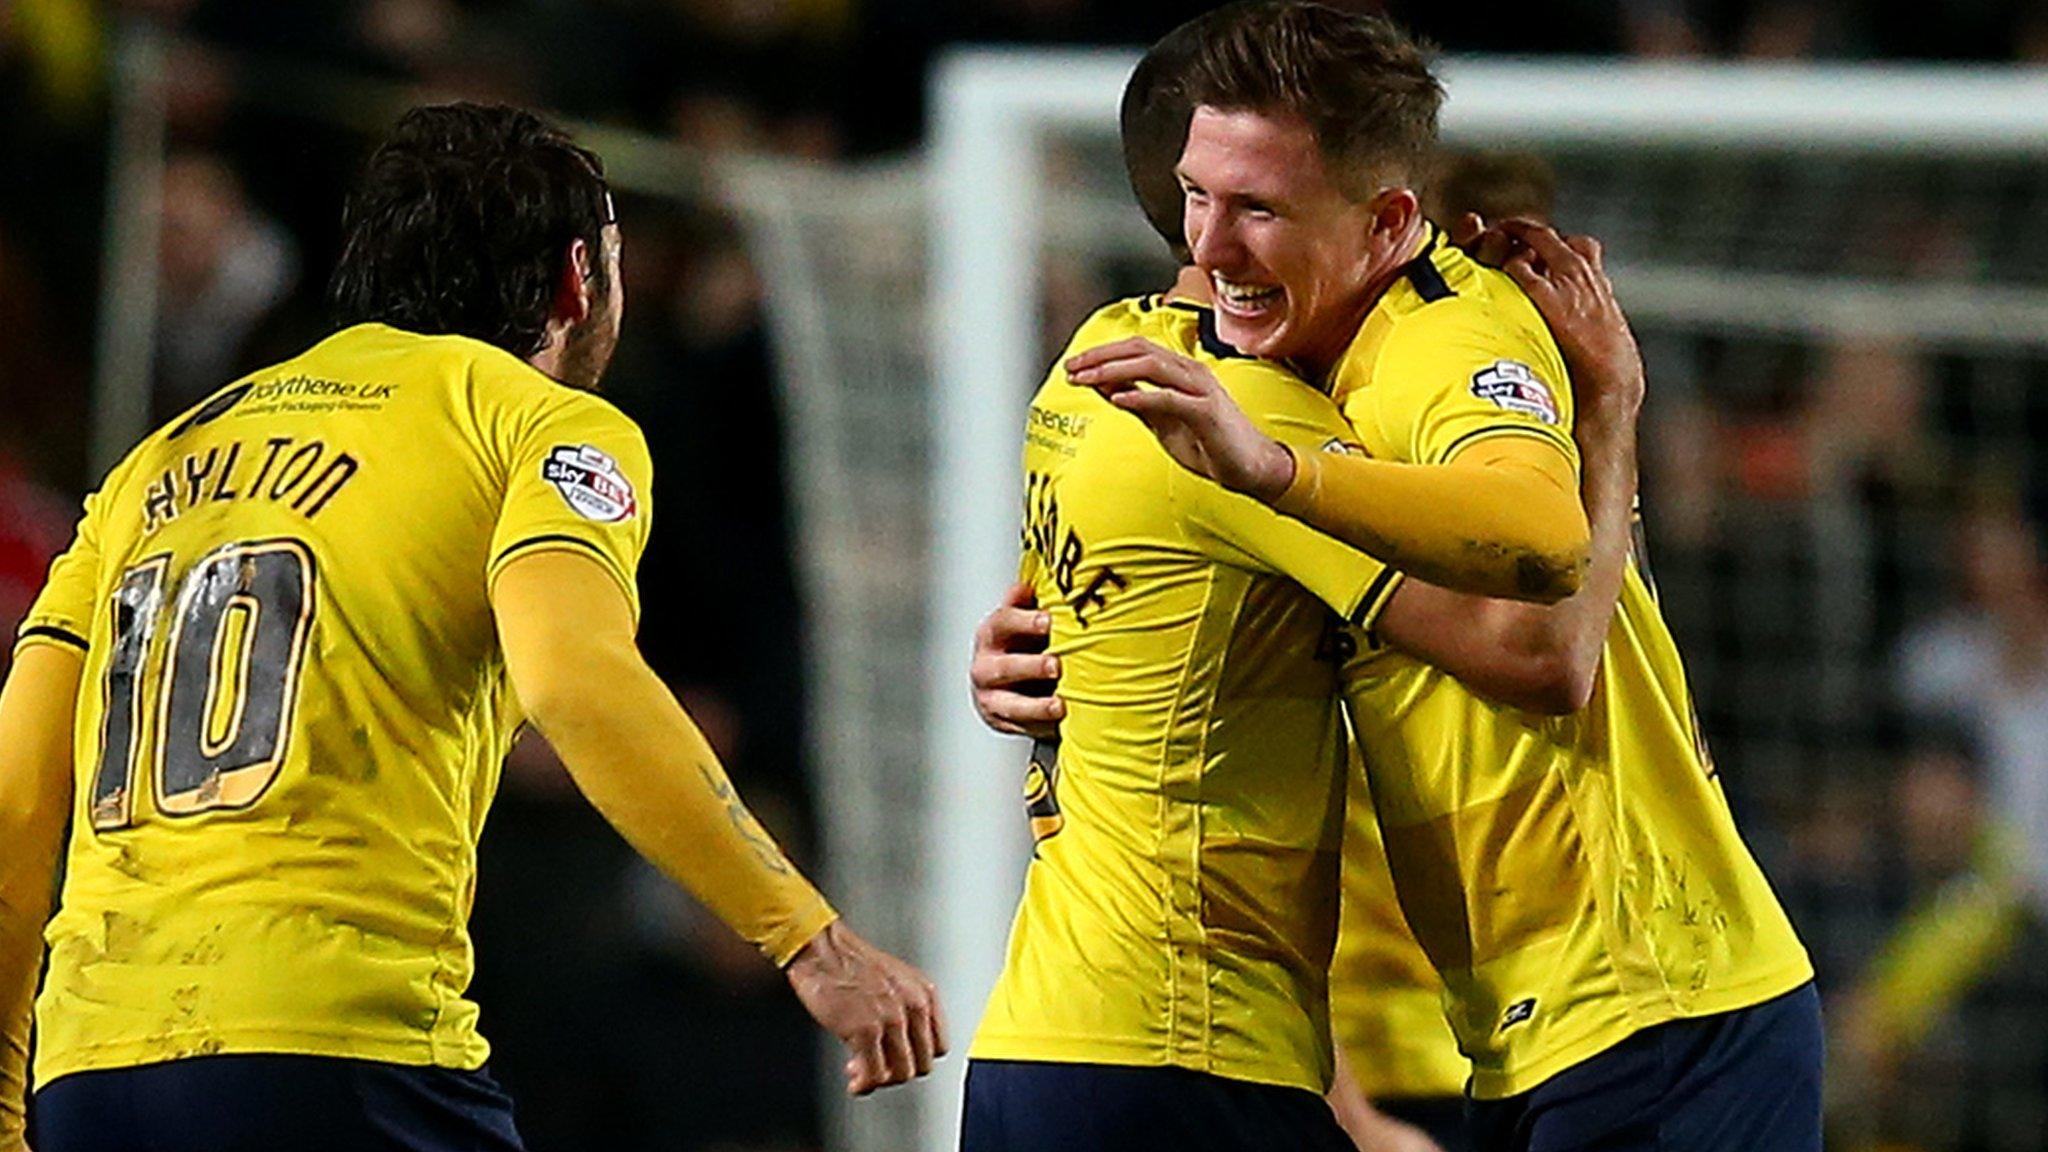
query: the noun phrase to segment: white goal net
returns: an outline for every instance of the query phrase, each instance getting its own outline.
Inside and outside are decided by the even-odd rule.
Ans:
[[[2013,793],[2012,726],[1964,693],[1941,697],[1942,672],[2004,643],[1996,544],[2036,534],[2048,499],[2048,75],[2012,71],[1456,61],[1449,65],[1448,144],[1534,152],[1555,175],[1559,224],[1598,235],[1651,363],[1643,480],[1660,582],[1738,813],[1810,943],[1830,993],[1856,988],[1901,914],[1971,864],[1967,846]],[[1114,119],[1129,53],[983,51],[952,56],[935,76],[932,133],[923,161],[856,171],[731,165],[720,195],[742,218],[767,286],[782,379],[816,706],[812,743],[835,893],[857,921],[912,949],[944,986],[957,1048],[944,1073],[913,1091],[839,1112],[840,1144],[876,1152],[952,1147],[965,1045],[998,965],[1026,854],[1018,800],[1024,750],[979,729],[964,684],[970,633],[1015,570],[1022,406],[1071,326],[1103,299],[1162,286],[1170,269],[1124,189]],[[1881,1138],[1932,1147],[2035,1148],[2048,1117],[2048,976],[1994,956],[1903,1058],[1917,1103],[1887,1110],[1865,1084],[1843,1146]],[[1979,737],[1941,746],[1976,750],[1963,767],[1933,765],[1901,692]],[[1944,835],[1966,847],[1944,860]]]

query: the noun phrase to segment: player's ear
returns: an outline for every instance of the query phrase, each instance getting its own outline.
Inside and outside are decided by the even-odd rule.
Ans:
[[[593,292],[596,255],[582,238],[570,241],[555,289],[553,311],[556,318],[574,325],[582,323],[591,314],[596,302]]]
[[[1371,225],[1375,240],[1397,243],[1402,241],[1421,212],[1419,199],[1414,191],[1406,187],[1396,186],[1383,189],[1374,196],[1370,204],[1372,210]]]

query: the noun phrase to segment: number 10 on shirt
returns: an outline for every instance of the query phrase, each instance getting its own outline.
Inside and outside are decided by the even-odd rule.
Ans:
[[[171,557],[154,556],[128,569],[112,595],[112,649],[101,688],[106,706],[90,802],[91,824],[98,831],[112,831],[133,823],[137,769],[149,767],[158,810],[171,817],[250,806],[267,790],[283,762],[315,605],[316,566],[308,548],[298,540],[274,539],[226,544],[192,565],[174,591],[166,587]],[[160,622],[170,626],[162,646],[153,644]]]

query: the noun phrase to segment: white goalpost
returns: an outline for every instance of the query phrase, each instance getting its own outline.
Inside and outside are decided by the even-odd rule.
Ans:
[[[934,72],[928,161],[930,432],[931,543],[925,642],[927,805],[922,821],[924,905],[918,955],[938,979],[950,1011],[957,1052],[919,1093],[918,1148],[933,1152],[954,1147],[964,1049],[997,971],[1028,851],[1018,804],[1022,747],[986,733],[973,716],[964,679],[975,624],[1013,578],[1019,515],[1018,435],[1026,399],[1047,366],[1039,314],[1051,207],[1061,194],[1047,176],[1047,142],[1064,134],[1114,139],[1117,98],[1136,56],[1127,52],[993,51],[954,53]],[[1667,149],[1804,157],[1823,167],[1842,157],[1892,155],[2039,160],[2048,155],[2048,70],[1680,64],[1459,59],[1444,68],[1450,96],[1442,123],[1448,144],[1602,150]],[[2048,288],[2038,284],[1921,282],[1643,262],[1614,267],[1618,291],[1634,319],[1732,333],[1891,337],[2020,349],[2048,347]]]
[[[933,381],[931,484],[933,537],[927,671],[931,705],[928,750],[932,789],[924,839],[930,904],[922,953],[949,1006],[957,1046],[963,1051],[998,971],[1028,849],[1018,809],[1022,761],[1014,744],[983,729],[965,698],[965,659],[976,624],[1016,574],[1020,482],[1016,439],[1031,388],[1043,374],[1037,308],[1044,200],[1042,142],[1048,130],[1113,126],[1120,89],[1136,59],[1125,53],[1063,55],[1052,69],[1035,54],[977,53],[949,57],[936,72],[929,160],[932,170],[930,328]],[[956,1136],[963,1060],[956,1058],[925,1092],[921,1149],[950,1148]]]

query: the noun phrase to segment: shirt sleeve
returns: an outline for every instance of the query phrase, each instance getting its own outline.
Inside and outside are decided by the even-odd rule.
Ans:
[[[1171,496],[1194,542],[1223,562],[1273,572],[1293,579],[1343,617],[1365,628],[1371,627],[1392,596],[1401,575],[1378,560],[1261,503],[1176,467],[1170,471]],[[1300,451],[1356,451],[1352,431],[1330,400],[1270,364],[1231,361],[1213,366],[1219,379],[1263,432]]]
[[[641,609],[636,576],[651,524],[652,463],[643,434],[627,416],[595,397],[573,394],[545,406],[511,429],[507,438],[507,479],[503,503],[493,532],[487,578],[493,585],[506,564],[522,555],[545,550],[578,551],[599,561],[626,594],[636,620]]]
[[[1502,434],[1533,437],[1559,448],[1578,471],[1579,451],[1571,436],[1574,418],[1571,387],[1560,356],[1549,340],[1498,318],[1478,305],[1455,301],[1436,304],[1406,319],[1387,340],[1374,365],[1371,385],[1354,393],[1347,408],[1354,420],[1374,420],[1386,447],[1407,463],[1442,464],[1477,441]]]
[[[54,559],[43,587],[20,626],[16,642],[16,650],[35,644],[52,644],[72,647],[82,652],[90,647],[98,595],[100,559],[100,520],[101,496],[96,492],[85,499],[84,510],[70,545]]]

